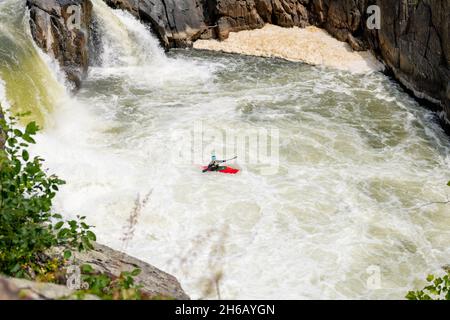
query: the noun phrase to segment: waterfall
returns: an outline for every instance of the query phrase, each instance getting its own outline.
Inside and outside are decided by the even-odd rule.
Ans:
[[[121,10],[112,10],[101,0],[93,0],[94,10],[94,17],[99,29],[101,40],[101,61],[102,67],[124,67],[139,66],[159,63],[165,59],[165,55],[156,38],[151,34],[151,30],[144,25],[129,13]]]
[[[158,40],[149,27],[145,25],[128,12],[118,9],[113,10],[101,0],[93,0],[94,23],[97,28],[98,41],[95,45],[98,55],[90,73],[91,79],[108,76],[115,77],[125,77],[135,85],[139,84],[145,87],[150,86],[160,87],[170,82],[176,82],[182,85],[187,81],[203,81],[211,77],[211,66],[203,67],[188,59],[175,59],[167,57]]]
[[[11,108],[11,112],[18,113],[31,112],[29,119],[35,120],[42,124],[46,122],[49,115],[61,101],[65,100],[66,92],[63,78],[57,64],[53,61],[38,48],[32,39],[29,22],[29,16],[24,1],[6,0],[0,3],[0,77],[3,81],[4,89],[4,99]]]

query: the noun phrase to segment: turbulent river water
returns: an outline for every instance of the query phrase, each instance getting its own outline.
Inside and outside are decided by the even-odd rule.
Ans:
[[[67,181],[56,199],[55,208],[69,218],[82,213],[95,226],[99,241],[137,257],[175,275],[192,298],[217,298],[216,281],[222,298],[318,298],[402,298],[409,289],[421,284],[418,279],[450,262],[450,206],[429,203],[447,200],[449,174],[449,142],[430,112],[421,107],[392,81],[381,73],[355,74],[280,60],[186,50],[164,52],[146,27],[126,13],[109,9],[100,1],[94,0],[94,11],[100,30],[102,45],[81,91],[72,97],[61,83],[57,66],[33,45],[24,8],[14,0],[0,3],[0,102],[15,109],[28,109],[46,125],[33,151],[45,158],[47,167]],[[267,164],[249,159],[263,144],[248,142],[248,158],[242,150],[233,150],[234,140],[222,137],[243,137],[256,133],[268,136],[272,170],[264,170]],[[201,174],[199,166],[207,162],[213,148],[219,157],[239,155],[234,165],[243,169],[239,175]],[[121,239],[128,220],[134,213],[138,221],[132,240],[125,243]],[[198,137],[199,128],[207,132]]]

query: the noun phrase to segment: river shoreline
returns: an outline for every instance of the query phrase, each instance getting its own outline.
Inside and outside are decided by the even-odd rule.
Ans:
[[[355,51],[346,43],[337,40],[329,34],[326,30],[311,26],[304,28],[293,27],[291,28],[284,28],[270,24],[266,24],[262,29],[248,30],[236,32],[230,32],[229,36],[226,40],[220,41],[214,39],[206,40],[198,39],[193,45],[193,49],[215,51],[253,56],[282,58],[289,61],[306,63],[312,65],[326,67],[354,73],[367,73],[379,71],[383,71],[384,67],[370,51]]]

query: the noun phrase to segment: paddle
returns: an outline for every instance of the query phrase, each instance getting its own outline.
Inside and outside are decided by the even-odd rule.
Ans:
[[[220,162],[224,163],[229,161],[234,160],[238,158],[237,156],[236,156],[232,158],[227,160],[223,160]]]
[[[236,156],[232,158],[227,160],[222,160],[218,162],[223,163],[224,163],[229,161],[237,159],[237,156]],[[201,172],[206,173],[208,170],[209,172],[210,167],[208,164],[208,168],[205,169]]]

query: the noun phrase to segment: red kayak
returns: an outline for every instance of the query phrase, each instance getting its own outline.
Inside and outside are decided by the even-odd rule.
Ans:
[[[231,167],[225,166],[219,167],[219,170],[216,171],[219,172],[227,174],[236,174],[240,171],[239,170]],[[204,170],[208,168],[208,166],[204,166],[202,169]],[[210,172],[215,172],[213,171],[207,171]]]

